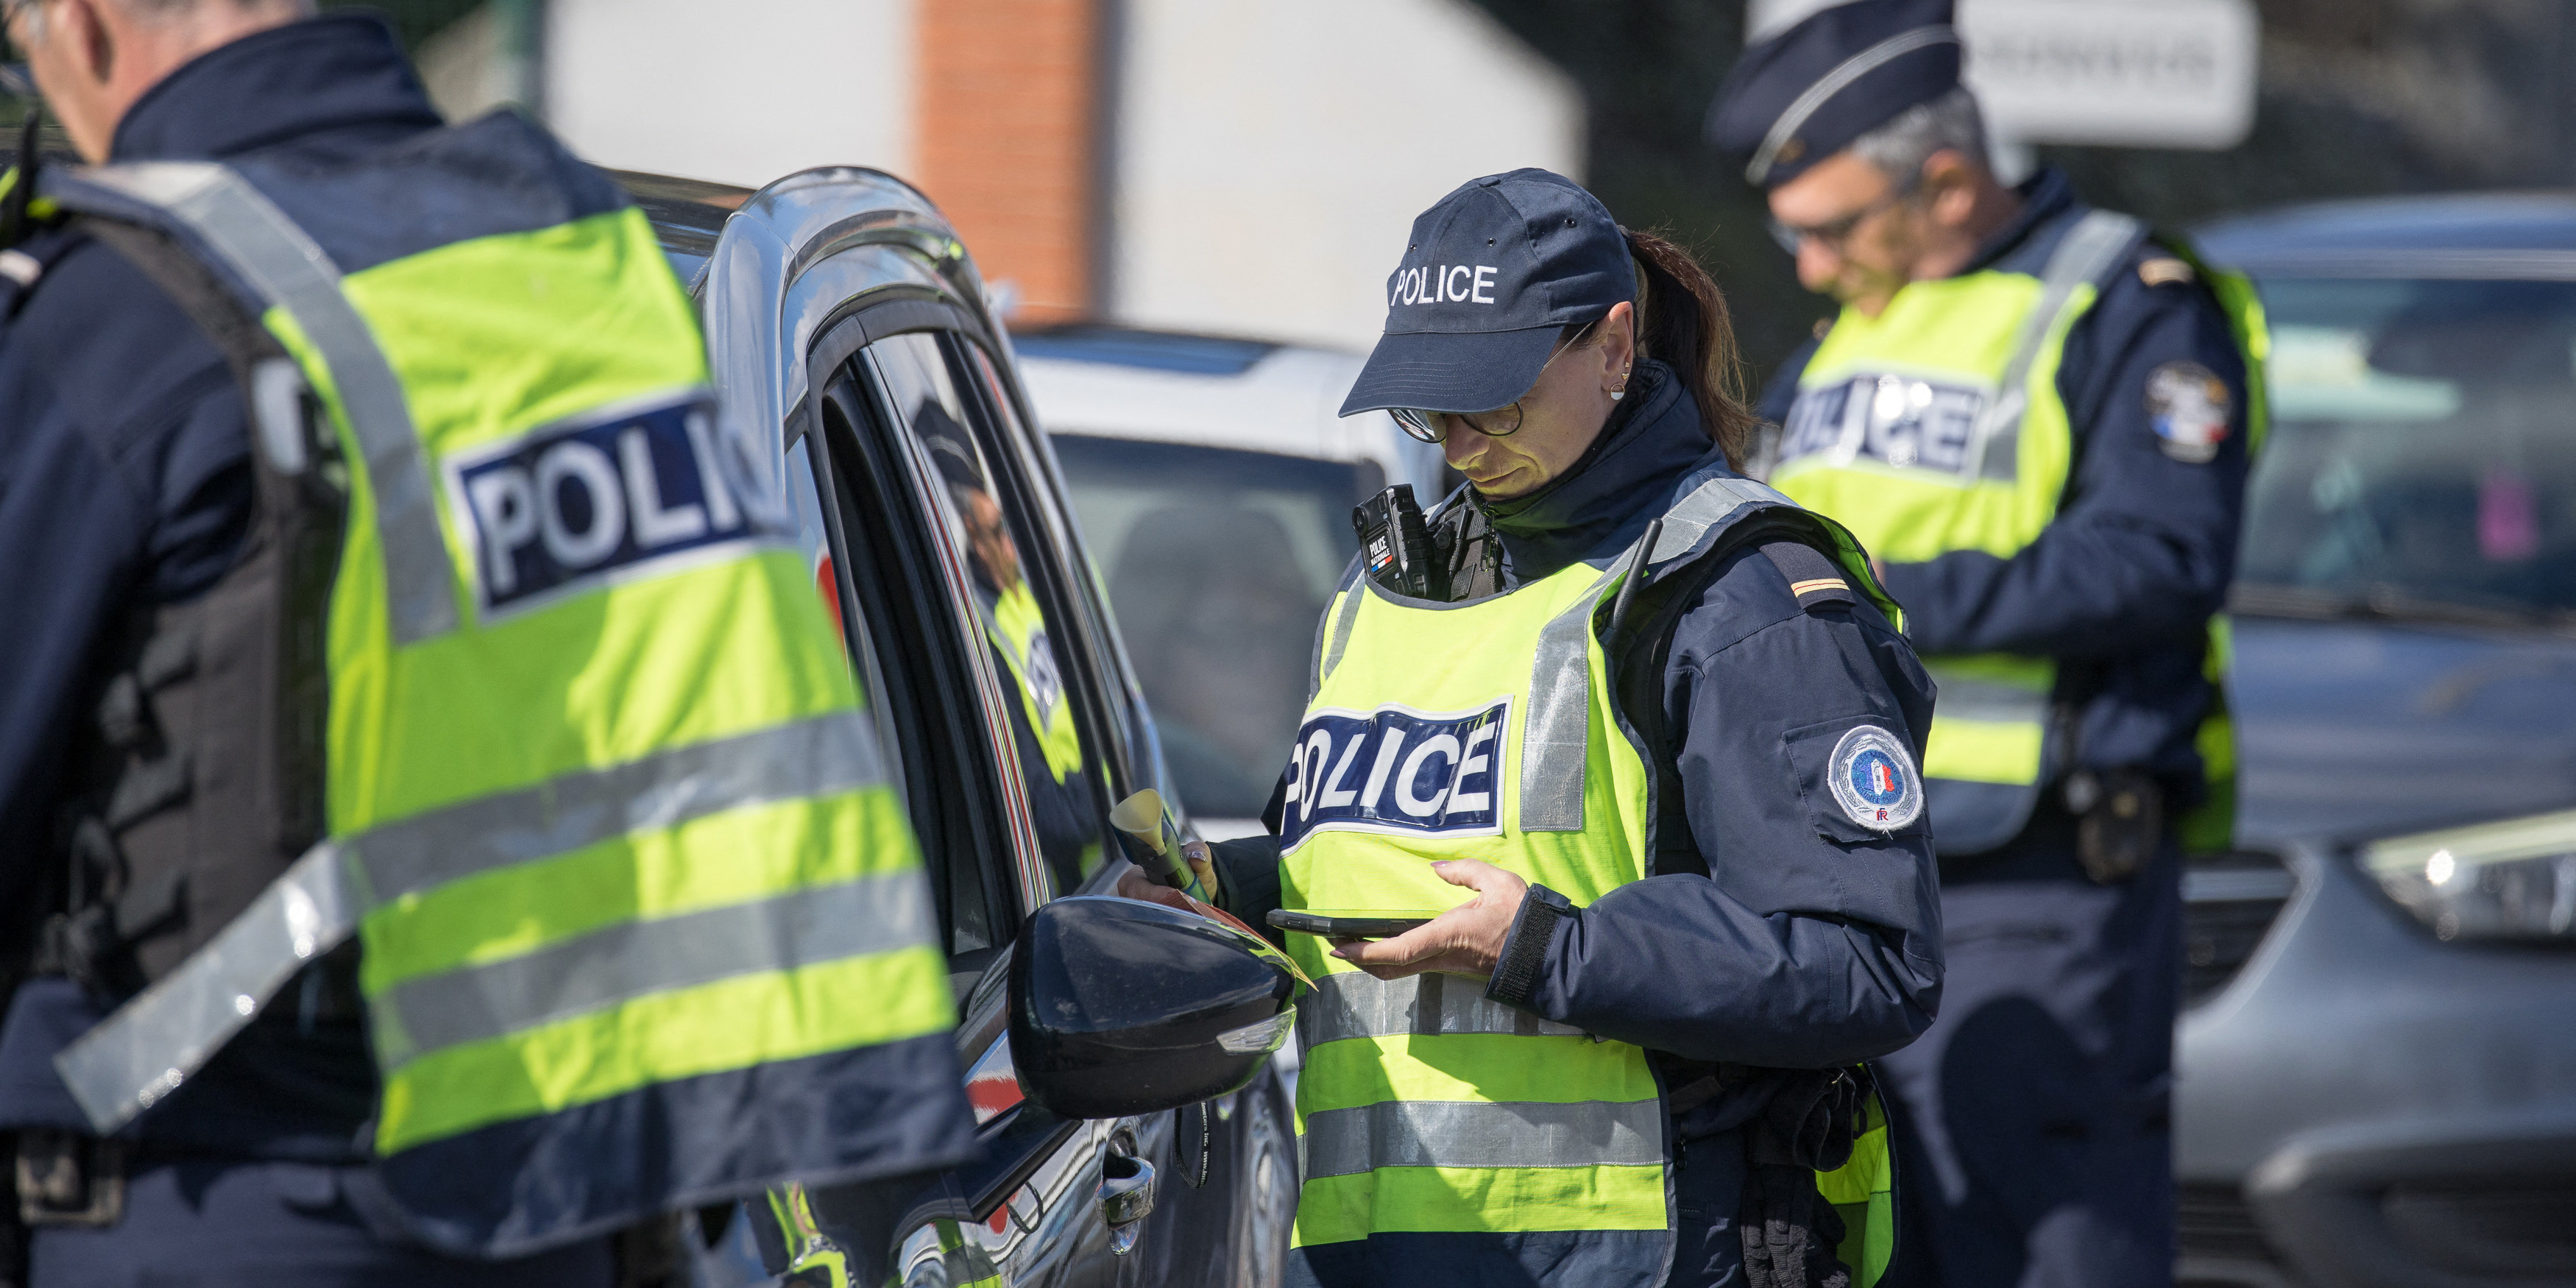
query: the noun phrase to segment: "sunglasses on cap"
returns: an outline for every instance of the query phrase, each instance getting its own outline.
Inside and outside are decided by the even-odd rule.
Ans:
[[[1475,413],[1445,412],[1401,407],[1387,409],[1407,435],[1426,444],[1444,444],[1452,420],[1461,422],[1485,437],[1506,437],[1516,432],[1523,423],[1522,399],[1503,407]],[[1541,376],[1557,356],[1581,343],[1600,319],[1587,323],[1570,338],[1554,348],[1540,371]]]

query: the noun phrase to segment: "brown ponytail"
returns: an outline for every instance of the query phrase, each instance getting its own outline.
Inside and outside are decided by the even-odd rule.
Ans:
[[[1703,427],[1723,452],[1730,467],[1741,469],[1757,420],[1743,401],[1739,354],[1726,302],[1717,284],[1686,250],[1661,236],[1623,229],[1638,279],[1638,355],[1663,361],[1675,371],[1698,408]]]

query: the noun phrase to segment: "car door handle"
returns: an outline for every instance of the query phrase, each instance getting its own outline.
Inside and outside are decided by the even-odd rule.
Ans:
[[[1135,1246],[1142,1219],[1153,1211],[1156,1171],[1149,1162],[1114,1150],[1103,1155],[1103,1178],[1099,1190],[1102,1217],[1111,1234],[1111,1253],[1124,1256]]]

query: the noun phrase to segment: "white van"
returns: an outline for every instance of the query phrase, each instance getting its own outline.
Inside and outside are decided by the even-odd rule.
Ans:
[[[1013,335],[1024,385],[1061,462],[1070,495],[1158,729],[1173,781],[1201,836],[1214,840],[1255,833],[1303,710],[1316,621],[1356,549],[1350,509],[1392,483],[1411,483],[1426,510],[1440,496],[1441,449],[1409,439],[1382,411],[1341,419],[1335,414],[1362,366],[1361,354],[1251,340],[1079,324]]]

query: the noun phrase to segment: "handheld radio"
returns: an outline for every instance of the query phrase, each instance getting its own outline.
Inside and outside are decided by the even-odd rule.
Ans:
[[[1354,508],[1353,523],[1361,546],[1367,574],[1386,588],[1418,599],[1446,599],[1446,580],[1436,561],[1436,546],[1410,484],[1396,484]]]

